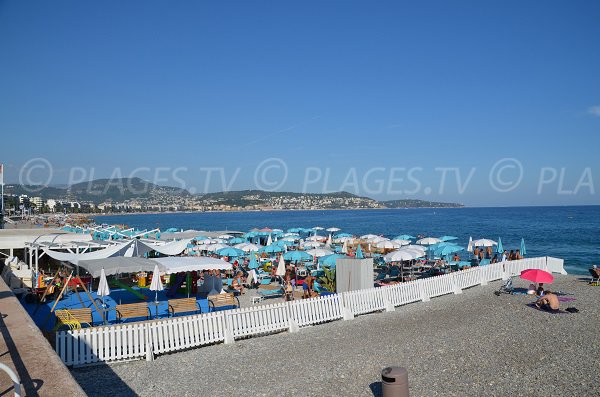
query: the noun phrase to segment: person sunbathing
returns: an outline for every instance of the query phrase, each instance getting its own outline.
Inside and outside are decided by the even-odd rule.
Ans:
[[[238,272],[232,281],[232,285],[233,289],[238,291],[241,293],[239,294],[244,294],[243,277],[243,276],[242,272]]]
[[[550,312],[559,312],[559,301],[557,296],[550,291],[546,291],[544,295],[537,300],[535,306],[541,309]]]

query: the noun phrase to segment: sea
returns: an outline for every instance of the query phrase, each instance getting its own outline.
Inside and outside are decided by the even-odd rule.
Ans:
[[[586,274],[593,264],[600,265],[600,206],[563,206],[559,207],[440,208],[357,210],[262,211],[242,212],[211,212],[113,215],[94,217],[96,223],[122,224],[141,229],[162,229],[175,228],[183,230],[226,231],[248,231],[253,228],[277,228],[285,230],[296,227],[310,228],[319,226],[325,228],[335,227],[353,235],[376,234],[391,238],[403,234],[437,237],[448,235],[458,237],[455,242],[466,247],[470,237],[474,239],[487,238],[497,241],[500,237],[505,250],[519,249],[522,237],[525,241],[527,257],[549,256],[565,259],[565,269],[571,274]],[[468,258],[469,253],[464,250],[460,255]]]

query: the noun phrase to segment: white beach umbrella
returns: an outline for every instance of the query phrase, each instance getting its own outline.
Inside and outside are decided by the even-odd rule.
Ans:
[[[336,239],[335,238],[334,242],[339,243],[344,243],[349,242],[351,243],[355,241],[354,237],[341,237]]]
[[[377,236],[367,239],[367,242],[371,244],[376,244],[383,241],[388,241],[390,240],[384,237],[378,236]]]
[[[162,291],[164,289],[163,286],[162,282],[158,265],[155,265],[153,272],[152,283],[151,281],[150,288],[149,286],[150,291],[155,291],[155,302],[157,302],[157,295],[158,291]]]
[[[492,240],[486,239],[480,239],[472,242],[472,246],[475,247],[490,247],[498,244],[497,242]]]
[[[315,230],[324,230],[324,228],[319,226],[316,226],[311,229]]]
[[[303,247],[304,245],[305,249],[306,247],[310,248],[321,247],[323,244],[319,242],[315,241],[311,241],[304,243]]]
[[[326,231],[334,233],[333,232],[341,231],[340,230],[342,229],[335,227],[331,227],[327,229],[326,230]]]
[[[401,245],[395,242],[387,240],[383,240],[385,241],[381,241],[375,244],[376,247],[382,249],[397,249],[401,247]]]
[[[219,239],[223,239],[227,240],[233,238],[234,236],[227,234],[223,234],[218,236]]]
[[[104,268],[102,268],[97,292],[97,296],[102,297],[102,303],[103,307],[105,306],[104,301],[104,297],[110,295],[110,288],[108,284]]]
[[[318,248],[317,248],[306,251],[306,252],[313,256],[318,257],[316,258],[320,257],[333,254],[334,253],[330,250]]]
[[[415,243],[422,245],[432,245],[437,244],[443,242],[439,239],[431,237],[427,237],[419,240]]]
[[[203,239],[205,240],[201,240],[197,241],[197,245],[204,245],[204,246],[218,243],[218,241],[214,239]]]
[[[285,275],[286,271],[285,266],[285,262],[282,254],[279,259],[279,261],[276,272],[276,275],[282,277]]]
[[[391,240],[391,241],[400,245],[401,246],[406,246],[411,244],[412,243],[408,240]]]
[[[469,237],[469,243],[468,241],[467,251],[469,252],[473,252],[473,242],[472,237]]]
[[[215,243],[217,244],[212,244],[204,246],[203,250],[204,249],[211,252],[214,252],[220,249],[229,247],[227,245],[220,243]]]
[[[326,240],[327,238],[327,237],[319,235],[313,235],[315,236],[311,236],[306,239],[308,241],[321,241],[321,242]]]
[[[250,243],[242,243],[234,245],[234,249],[235,248],[239,249],[245,252],[254,252],[259,250],[262,246]]]
[[[361,239],[366,240],[377,237],[381,237],[373,234],[368,234],[366,235],[360,236]]]
[[[391,262],[408,261],[416,259],[422,256],[418,252],[409,250],[398,250],[390,253],[384,256],[384,260],[387,262]]]
[[[426,253],[426,249],[422,246],[414,245],[407,245],[409,246],[404,246],[399,250],[409,250],[421,252],[424,255]]]

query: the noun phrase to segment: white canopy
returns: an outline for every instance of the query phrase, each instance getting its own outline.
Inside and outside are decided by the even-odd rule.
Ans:
[[[176,255],[181,253],[185,250],[191,239],[176,241],[161,245],[157,245],[136,239],[131,241],[92,252],[80,253],[61,252],[43,248],[43,251],[52,258],[60,261],[69,262],[78,265],[79,261],[101,259],[118,256],[131,257],[137,257],[153,250],[165,255]]]
[[[227,270],[232,269],[232,265],[229,263],[219,258],[203,257],[165,257],[163,258],[155,258],[152,260],[159,263],[167,274],[171,274],[180,272],[195,271],[211,270],[215,269],[220,270]]]
[[[89,260],[81,260],[78,265],[86,270],[94,277],[100,277],[103,268],[107,276],[122,273],[134,273],[142,271],[150,272],[155,270],[157,264],[159,270],[168,274],[190,271],[199,271],[216,269],[221,270],[227,270],[232,268],[231,264],[221,259],[205,257],[167,257],[150,259],[133,257],[126,257],[121,256],[108,258]]]
[[[117,256],[117,257],[87,260],[79,260],[78,265],[86,270],[95,278],[100,276],[103,269],[107,276],[123,273],[134,273],[142,271],[151,272],[158,263],[153,260],[142,258]],[[160,264],[158,268],[164,269]]]
[[[78,265],[78,261],[88,260],[92,260],[108,258],[114,256],[124,256],[132,245],[136,240],[122,244],[118,244],[114,246],[95,251],[76,254],[78,253],[62,252],[56,251],[45,248],[42,249],[48,256],[59,261],[69,262]]]

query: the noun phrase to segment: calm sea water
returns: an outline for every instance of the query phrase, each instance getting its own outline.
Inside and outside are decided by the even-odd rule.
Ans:
[[[526,207],[492,208],[426,209],[358,210],[322,211],[290,211],[256,212],[130,215],[100,216],[95,218],[98,223],[123,224],[142,229],[151,229],[159,227],[163,230],[170,228],[216,231],[227,230],[247,231],[253,228],[279,228],[284,230],[294,227],[339,227],[342,231],[358,235],[370,233],[392,237],[402,234],[433,236],[451,235],[459,238],[458,243],[466,246],[471,235],[473,239],[486,238],[496,240],[501,237],[505,250],[519,249],[521,237],[525,239],[528,257],[551,256],[565,259],[565,267],[569,273],[585,274],[592,264],[600,265],[600,206],[577,206],[573,207]]]

